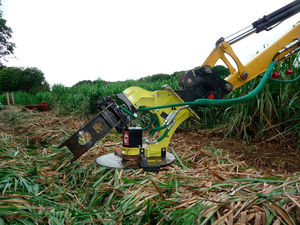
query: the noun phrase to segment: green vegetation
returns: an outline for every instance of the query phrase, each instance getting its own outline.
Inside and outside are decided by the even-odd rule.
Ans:
[[[5,61],[5,57],[14,53],[15,45],[14,43],[9,40],[12,36],[12,30],[11,28],[7,26],[6,21],[3,17],[1,9],[0,10],[0,44],[1,42],[0,51],[0,68],[4,67],[3,66],[3,62]],[[0,1],[0,8],[2,5],[1,0]]]
[[[213,107],[199,107],[195,110],[200,115],[201,121],[188,120],[179,128],[185,130],[196,129],[217,128],[226,130],[226,136],[235,136],[246,140],[250,142],[255,138],[261,139],[268,135],[268,138],[275,138],[281,136],[289,137],[292,136],[300,136],[300,115],[297,113],[300,109],[299,89],[298,91],[299,80],[295,82],[286,84],[269,81],[262,92],[253,100],[245,103],[231,106]],[[64,115],[75,115],[81,117],[87,117],[97,112],[96,106],[96,102],[103,97],[120,93],[127,88],[133,86],[138,86],[150,91],[161,89],[161,85],[168,84],[174,89],[179,89],[177,79],[184,72],[178,72],[171,75],[163,74],[159,74],[142,78],[138,80],[131,80],[115,82],[107,82],[102,80],[92,81],[83,81],[78,83],[72,87],[65,87],[62,85],[53,85],[51,92],[40,92],[35,95],[31,95],[24,92],[15,92],[15,102],[20,105],[29,104],[38,104],[44,101],[49,102],[55,112]],[[289,68],[290,64],[288,60],[280,64],[279,69],[282,75],[282,79],[294,79],[300,72],[298,63],[300,54],[293,57],[294,67],[294,75],[285,76],[285,71]],[[238,97],[251,91],[258,85],[260,79],[258,78],[237,89],[225,98],[231,98]],[[228,72],[223,66],[218,66],[213,69],[225,77]],[[5,104],[5,95],[0,95],[0,103]]]
[[[143,78],[139,80],[129,80],[121,82],[107,82],[100,80],[93,82],[84,82],[77,84],[72,87],[65,87],[62,85],[54,85],[51,92],[40,92],[35,95],[30,95],[24,92],[15,92],[16,99],[15,100],[16,104],[22,105],[27,104],[38,104],[43,101],[45,101],[51,104],[56,112],[65,115],[76,115],[81,117],[85,117],[92,113],[96,112],[96,102],[103,97],[120,93],[130,86],[138,86],[151,91],[161,89],[161,86],[167,83],[174,88],[178,88],[177,79],[180,73],[176,73],[172,75],[160,74]],[[5,96],[3,93],[0,97],[0,101],[3,105],[5,102]],[[25,97],[22,99],[22,94]]]
[[[119,136],[114,133],[110,134],[95,148],[83,156],[82,160],[70,164],[71,153],[65,149],[58,149],[56,145],[64,139],[66,134],[71,134],[81,123],[73,117],[59,117],[54,114],[20,110],[16,109],[6,110],[0,114],[0,150],[1,154],[0,187],[0,224],[7,224],[118,224],[221,224],[225,221],[246,224],[252,224],[256,221],[266,224],[282,223],[287,224],[296,224],[300,221],[298,196],[300,182],[298,173],[288,176],[281,175],[273,176],[267,176],[242,162],[231,158],[220,149],[212,147],[195,150],[182,140],[177,143],[182,148],[171,149],[177,158],[175,164],[157,174],[136,170],[115,170],[97,166],[94,162],[94,157],[100,154],[107,153],[106,147],[111,151],[118,149],[120,144]]]
[[[97,166],[94,162],[96,156],[119,150],[122,146],[120,133],[110,133],[77,161],[70,164],[71,153],[65,149],[58,149],[58,145],[86,122],[88,118],[97,112],[96,103],[101,98],[119,93],[129,87],[138,86],[150,91],[158,90],[166,83],[174,89],[179,89],[177,81],[182,72],[177,72],[171,75],[159,74],[138,79],[119,82],[93,81],[81,81],[69,88],[62,85],[55,85],[50,89],[41,71],[36,68],[6,68],[3,64],[6,56],[14,53],[15,44],[9,41],[13,32],[6,24],[0,11],[0,167],[0,224],[108,224],[214,224],[300,224],[300,206],[299,202],[300,186],[299,171],[285,170],[283,174],[272,171],[261,171],[250,166],[240,159],[244,156],[232,155],[215,146],[209,132],[216,131],[222,134],[222,138],[236,137],[252,142],[265,139],[267,144],[275,139],[287,146],[296,159],[300,152],[293,149],[297,141],[300,148],[300,115],[299,80],[289,84],[269,82],[255,99],[238,105],[214,107],[199,107],[195,110],[202,120],[198,121],[190,119],[182,124],[179,129],[190,133],[175,134],[179,138],[172,142],[170,150],[176,158],[175,163],[156,174],[139,170],[115,170]],[[294,74],[289,76],[284,75],[285,70],[290,69],[290,62],[286,61],[280,64],[279,69],[284,79],[294,79],[300,74],[299,59],[300,53],[292,57]],[[258,78],[229,94],[226,98],[240,97],[254,89],[260,83]],[[22,105],[42,103],[47,101],[51,107],[51,112],[39,112],[26,110]],[[16,107],[4,107],[6,100],[5,91],[13,91]],[[298,162],[290,158],[271,161],[278,164],[277,169],[282,172],[279,167]],[[199,143],[200,131],[208,128],[206,144],[202,147]],[[213,70],[223,78],[228,74],[228,69],[217,65]],[[238,151],[243,142],[230,143],[230,151]],[[260,154],[255,159],[260,163]],[[141,123],[138,119],[134,123]]]
[[[249,141],[251,137],[250,136],[261,139],[267,134],[271,139],[284,136],[289,137],[297,136],[300,137],[300,116],[298,112],[300,111],[299,80],[288,84],[269,81],[262,92],[258,95],[256,99],[246,103],[226,108],[222,119],[225,121],[230,121],[228,129],[229,130],[228,135],[234,135],[240,137]],[[300,54],[296,54],[292,59],[294,63],[293,71],[294,71],[293,75],[285,75],[285,71],[290,68],[290,63],[288,60],[281,63],[277,69],[281,72],[281,79],[290,80],[299,76],[300,74],[299,60]],[[249,92],[255,88],[260,80],[257,79],[238,89],[232,93],[231,97],[237,97]],[[298,139],[298,148],[300,147],[300,143]]]
[[[26,68],[7,67],[0,69],[0,93],[2,93],[6,91],[24,91],[33,94],[35,94],[42,91],[49,91],[49,85],[46,81],[44,75],[39,69],[35,68]]]
[[[0,111],[0,150],[2,159],[0,177],[0,224],[188,224],[220,224],[225,221],[253,224],[257,221],[267,224],[279,223],[288,224],[299,224],[299,207],[298,198],[300,181],[298,173],[286,175],[267,176],[242,162],[236,161],[227,155],[220,149],[213,147],[200,148],[196,150],[181,139],[176,141],[176,151],[171,149],[177,159],[175,164],[157,174],[145,173],[141,170],[116,170],[99,167],[94,163],[95,157],[121,148],[120,135],[112,132],[78,161],[70,165],[71,153],[64,149],[58,149],[58,145],[82,125],[90,115],[96,112],[95,102],[102,97],[119,93],[131,86],[137,86],[150,90],[156,90],[166,83],[178,90],[177,80],[182,72],[171,75],[162,74],[139,79],[120,82],[107,82],[100,80],[92,82],[84,81],[69,88],[61,85],[54,85],[51,91],[38,93],[33,95],[23,91],[15,91],[15,102],[20,105],[41,103],[45,101],[51,104],[52,112],[44,113],[23,110],[20,108],[4,109]],[[287,84],[269,82],[262,92],[252,101],[228,107],[200,107],[196,110],[202,121],[189,120],[182,124],[181,130],[212,128],[223,131],[225,137],[237,136],[246,140],[283,138],[283,141],[299,141],[300,130],[298,82]],[[228,98],[238,97],[254,89],[260,79],[257,79],[231,93]],[[293,79],[300,72],[299,67],[294,66],[294,75],[284,78]],[[279,68],[283,74],[287,66],[284,62]],[[5,95],[0,95],[0,101],[5,103]]]

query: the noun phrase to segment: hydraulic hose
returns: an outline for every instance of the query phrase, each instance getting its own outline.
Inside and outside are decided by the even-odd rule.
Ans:
[[[150,116],[150,120],[147,126],[141,129],[144,131],[144,130],[148,130],[150,128],[154,121],[154,115],[150,112],[148,112]]]
[[[271,78],[268,79],[271,81],[282,83],[291,83],[295,82],[300,79],[300,75],[297,76],[297,77],[291,80],[279,80]]]
[[[169,129],[166,129],[163,134],[162,136],[157,139],[157,142],[159,142],[164,139],[167,135],[169,131]]]
[[[124,112],[128,114],[132,119],[136,119],[137,117],[137,116],[129,111],[129,110],[122,106],[120,106],[120,109]]]
[[[136,110],[139,111],[145,111],[157,109],[167,108],[181,106],[187,105],[192,106],[204,105],[215,106],[220,106],[237,104],[242,102],[247,101],[255,97],[262,89],[268,80],[270,76],[275,65],[275,62],[271,61],[266,71],[261,80],[261,81],[255,89],[246,95],[244,96],[232,99],[198,99],[192,102],[185,102],[174,104],[165,105],[150,107],[141,107]]]
[[[152,136],[158,131],[165,129],[165,128],[169,125],[165,124],[159,127],[153,128],[153,129],[149,131],[150,136]]]

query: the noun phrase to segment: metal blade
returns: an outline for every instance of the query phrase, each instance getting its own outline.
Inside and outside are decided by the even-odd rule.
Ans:
[[[173,154],[166,152],[166,157],[162,159],[159,157],[153,157],[146,160],[146,162],[139,157],[134,156],[132,160],[126,160],[122,158],[123,157],[115,153],[106,154],[99,157],[95,160],[97,164],[110,168],[125,169],[135,169],[142,168],[147,171],[151,171],[151,168],[158,168],[163,167],[169,165],[174,162],[175,158]]]
[[[133,160],[127,160],[123,159],[123,158],[115,153],[111,153],[109,154],[103,155],[99,157],[96,159],[96,163],[102,166],[108,167],[109,168],[126,169],[133,168],[131,169],[136,169],[140,168],[139,163],[139,158],[137,158]]]

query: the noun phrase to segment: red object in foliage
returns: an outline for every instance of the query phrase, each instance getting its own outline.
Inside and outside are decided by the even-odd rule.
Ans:
[[[47,102],[43,102],[38,105],[25,105],[26,108],[31,109],[36,109],[41,111],[45,111],[49,110],[49,104]]]
[[[211,92],[208,96],[208,99],[214,99],[215,97],[216,96],[212,93]]]
[[[272,73],[271,77],[274,79],[277,79],[281,77],[281,75],[279,71],[275,71],[277,72]]]
[[[289,69],[287,70],[286,70],[285,74],[288,75],[294,74],[293,73],[293,69]]]

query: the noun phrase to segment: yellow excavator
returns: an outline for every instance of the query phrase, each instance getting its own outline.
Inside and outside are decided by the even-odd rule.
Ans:
[[[151,92],[138,87],[130,87],[115,96],[109,96],[100,100],[97,105],[100,112],[91,120],[63,143],[59,147],[67,147],[74,155],[72,161],[76,160],[85,153],[98,141],[106,136],[111,129],[115,128],[118,132],[123,133],[123,148],[119,151],[100,156],[96,160],[96,164],[112,168],[142,168],[147,171],[159,171],[160,167],[170,165],[175,159],[174,155],[168,152],[168,146],[174,132],[183,121],[190,117],[200,119],[193,109],[202,105],[228,105],[241,103],[255,97],[269,79],[275,79],[279,77],[277,73],[272,73],[274,66],[295,54],[300,50],[300,22],[284,35],[245,65],[243,65],[231,47],[235,43],[252,34],[271,30],[289,17],[296,15],[300,12],[300,0],[296,0],[277,10],[268,15],[266,15],[254,22],[247,28],[226,39],[220,38],[216,43],[215,48],[200,67],[186,72],[178,80],[181,90],[174,90],[167,85],[163,86],[161,90]],[[262,74],[264,73],[258,86],[248,94],[238,98],[230,99],[223,99],[224,96]],[[145,128],[129,126],[133,120],[137,118],[139,112],[148,112],[150,120]],[[230,74],[224,79],[215,73],[212,69],[220,58],[229,69]],[[83,143],[79,140],[87,136],[89,140]],[[228,56],[232,58],[236,66],[231,65]]]

